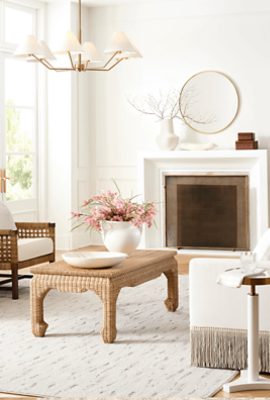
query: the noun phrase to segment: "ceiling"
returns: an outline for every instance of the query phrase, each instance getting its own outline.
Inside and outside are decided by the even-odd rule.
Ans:
[[[144,1],[142,0],[83,0],[83,4],[98,6],[106,5],[123,4],[130,4],[134,3],[134,4],[140,1]]]
[[[139,2],[145,2],[145,0],[82,0],[82,4],[88,5],[91,6],[103,6],[107,5],[126,4],[135,4]],[[58,0],[56,0],[42,0],[52,4],[54,2]],[[77,0],[72,0],[73,2],[77,2]],[[154,1],[152,0],[151,0],[149,1]]]

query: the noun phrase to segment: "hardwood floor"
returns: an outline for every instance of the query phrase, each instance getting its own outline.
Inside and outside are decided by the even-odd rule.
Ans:
[[[227,393],[221,390],[221,391],[217,393],[214,397],[217,398],[263,398],[270,398],[270,390],[262,390],[252,391],[248,391],[233,393]],[[269,374],[267,375],[263,375],[264,377],[269,379],[270,382],[270,376]],[[238,379],[238,377],[234,378],[237,379]]]
[[[0,393],[0,399],[3,400],[5,399],[10,400],[35,400],[39,398],[37,397],[21,395],[17,395],[5,393]]]

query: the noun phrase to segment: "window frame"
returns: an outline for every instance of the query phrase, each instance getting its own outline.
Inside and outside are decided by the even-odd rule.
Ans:
[[[40,72],[38,66],[35,66],[35,96],[33,109],[34,115],[34,119],[33,123],[35,132],[34,139],[34,145],[33,152],[28,154],[33,157],[34,166],[33,175],[33,198],[23,200],[9,201],[9,205],[13,213],[18,215],[21,220],[24,213],[34,219],[38,219],[40,215],[40,200],[41,196],[45,191],[45,178],[42,183],[40,180],[40,170],[43,169],[46,157],[40,157],[41,143],[44,143],[45,131],[45,127],[41,129],[40,119],[43,122],[44,117],[40,118],[44,113],[46,99],[40,101],[39,96],[41,89],[44,93],[45,85],[44,83],[45,79],[44,73]],[[0,81],[1,87],[3,87],[5,74],[4,69],[5,59],[10,58],[15,50],[17,45],[13,43],[4,42],[5,30],[5,7],[8,7],[28,12],[33,15],[33,34],[37,36],[41,35],[44,31],[44,18],[45,4],[39,1],[27,0],[0,0]],[[5,137],[5,96],[4,90],[0,92],[0,114],[0,149],[2,149],[0,156],[6,162],[7,151],[4,149]],[[43,215],[44,213],[44,205],[43,207]],[[45,177],[43,172],[42,177]]]

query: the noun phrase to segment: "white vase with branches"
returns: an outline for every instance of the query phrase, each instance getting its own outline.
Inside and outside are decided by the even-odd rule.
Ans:
[[[160,122],[160,133],[156,136],[156,141],[160,149],[166,151],[175,149],[179,141],[179,137],[174,133],[174,130],[173,119],[162,119]]]
[[[160,92],[158,96],[154,96],[149,94],[141,97],[136,97],[128,100],[131,105],[138,111],[144,114],[153,116],[157,118],[160,123],[160,132],[156,139],[159,148],[164,151],[173,150],[175,149],[179,141],[179,137],[174,133],[174,129],[173,120],[177,118],[182,119],[180,115],[179,104],[179,92],[175,90],[171,90],[166,93]]]
[[[128,99],[129,103],[138,111],[144,114],[156,117],[160,123],[160,132],[156,139],[158,145],[161,150],[174,150],[177,146],[179,142],[179,137],[175,135],[173,121],[179,118],[184,124],[186,120],[195,122],[198,124],[207,124],[214,121],[214,117],[206,115],[194,115],[194,113],[191,106],[197,103],[196,93],[190,91],[180,98],[180,91],[173,89],[166,92],[160,91],[158,95],[156,96],[148,94],[143,96],[138,96]],[[194,143],[182,143],[179,147],[186,144],[185,149],[194,148]],[[181,102],[181,108],[180,105],[180,100]]]

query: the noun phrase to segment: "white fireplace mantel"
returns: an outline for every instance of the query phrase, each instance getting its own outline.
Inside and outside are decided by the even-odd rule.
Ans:
[[[143,246],[148,247],[165,247],[165,197],[164,184],[166,175],[172,175],[176,176],[187,175],[247,175],[249,178],[249,214],[250,236],[251,249],[253,249],[261,236],[268,227],[268,201],[267,150],[216,150],[212,151],[183,151],[161,152],[145,152],[139,153],[138,159],[139,171],[139,192],[142,194],[145,201],[155,201],[158,205],[158,213],[156,217],[156,225],[149,229],[144,229]]]

